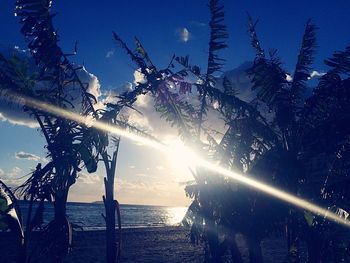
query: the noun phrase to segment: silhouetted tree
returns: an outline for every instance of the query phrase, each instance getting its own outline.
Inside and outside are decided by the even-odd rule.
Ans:
[[[14,99],[21,96],[25,99],[34,99],[62,108],[72,110],[85,116],[94,115],[95,111],[93,105],[96,100],[93,96],[87,92],[88,84],[82,83],[77,72],[81,69],[74,66],[68,59],[69,54],[64,54],[58,45],[58,36],[52,25],[52,16],[50,12],[52,1],[25,1],[17,0],[15,14],[21,19],[22,27],[21,31],[25,37],[32,57],[36,64],[36,68],[28,72],[28,63],[19,59],[8,60],[4,56],[0,56],[1,68],[0,76],[1,80],[1,92]],[[45,109],[38,109],[27,104],[24,109],[36,119],[47,142],[48,157],[49,161],[44,167],[32,175],[22,188],[28,190],[33,200],[53,199],[55,214],[54,220],[49,225],[47,229],[53,245],[50,249],[55,261],[61,261],[63,256],[68,251],[67,238],[66,233],[70,231],[70,226],[66,218],[66,203],[70,186],[75,183],[82,162],[84,162],[88,172],[96,171],[96,157],[91,146],[87,144],[84,138],[89,129],[63,117],[48,113]],[[79,91],[81,100],[76,103],[69,91],[74,85]],[[32,189],[36,189],[40,192],[34,193]],[[47,192],[42,195],[42,191]]]
[[[219,43],[209,42],[208,71],[202,75],[199,67],[190,65],[188,57],[174,57],[167,68],[163,70],[157,69],[140,43],[136,41],[136,50],[132,51],[119,37],[115,36],[148,81],[137,86],[154,97],[156,108],[167,121],[177,127],[182,138],[189,144],[209,157],[219,161],[229,169],[238,170],[251,176],[334,210],[341,216],[346,216],[347,205],[344,201],[347,195],[345,188],[327,188],[330,176],[329,169],[323,170],[323,178],[317,179],[323,184],[316,184],[311,175],[316,168],[309,165],[319,155],[325,155],[334,161],[337,173],[342,173],[340,184],[346,186],[348,182],[348,168],[346,158],[349,132],[345,129],[349,96],[345,90],[349,80],[340,78],[348,76],[349,65],[348,50],[337,53],[325,63],[333,67],[326,75],[321,78],[319,84],[310,98],[306,96],[315,46],[315,26],[309,21],[307,22],[295,70],[290,82],[275,51],[266,54],[259,42],[253,21],[249,17],[249,31],[256,54],[253,66],[248,70],[252,83],[253,97],[251,101],[245,101],[236,96],[236,92],[228,79],[224,79],[223,90],[216,87],[216,79],[212,73],[220,69],[219,59],[215,53],[215,60],[212,65],[213,52],[225,47],[223,40],[226,36],[225,31],[212,32],[219,29],[224,30],[222,23],[223,9],[218,6],[218,1],[210,1],[212,15],[211,34]],[[237,233],[241,233],[246,237],[252,262],[263,262],[260,241],[273,231],[281,231],[284,225],[288,225],[288,244],[290,260],[298,260],[299,240],[303,239],[308,242],[310,262],[316,262],[315,258],[324,257],[326,252],[316,252],[315,245],[319,247],[319,243],[307,239],[302,234],[311,231],[325,236],[334,227],[341,228],[305,211],[297,209],[242,186],[234,184],[227,178],[214,177],[206,171],[199,169],[193,173],[196,183],[186,187],[187,194],[194,199],[189,214],[194,213],[191,238],[204,239],[208,247],[208,258],[218,263],[228,247],[234,260],[242,261],[233,236]],[[218,111],[224,118],[227,128],[222,138],[217,141],[203,125],[203,117],[213,101],[218,103]],[[197,88],[199,103],[182,99],[181,94],[190,92],[192,85]],[[318,144],[324,141],[325,145],[332,138],[334,147],[327,152]],[[197,82],[193,84],[185,80],[186,76],[197,77]],[[181,71],[174,72],[174,61],[183,67]],[[329,238],[323,245],[336,242]],[[343,249],[337,260],[345,257]],[[201,130],[207,137],[205,141],[200,135]],[[334,123],[335,116],[341,120]]]

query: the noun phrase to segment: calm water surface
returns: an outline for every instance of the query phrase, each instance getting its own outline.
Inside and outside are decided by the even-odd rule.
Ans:
[[[136,227],[163,226],[178,225],[183,218],[187,210],[187,207],[173,207],[155,206],[133,205],[121,205],[120,207],[121,211],[122,227],[127,228]],[[101,214],[104,213],[104,208],[103,204],[97,203],[74,203],[72,202],[67,204],[67,214],[70,222],[80,226],[87,230],[96,230],[105,228],[105,223]],[[54,212],[51,204],[46,203],[44,213],[44,223],[48,223],[53,217]],[[24,221],[26,216],[28,208],[28,204],[24,202],[20,202],[20,206]]]

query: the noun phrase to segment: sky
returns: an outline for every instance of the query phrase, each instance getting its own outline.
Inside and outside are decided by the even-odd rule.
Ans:
[[[134,36],[138,37],[156,65],[162,68],[168,64],[172,55],[190,55],[191,62],[204,67],[207,53],[209,12],[206,1],[194,0],[163,1],[155,0],[142,1],[108,0],[97,1],[71,0],[62,0],[53,2],[53,12],[57,13],[54,23],[60,37],[60,47],[69,54],[74,48],[74,43],[78,41],[78,55],[72,58],[74,62],[85,67],[94,86],[103,93],[112,90],[120,91],[134,81],[135,67],[126,55],[112,39],[112,30],[132,46]],[[317,32],[318,46],[313,68],[319,72],[327,70],[322,61],[335,51],[344,49],[350,42],[350,33],[348,27],[350,23],[350,2],[346,0],[327,1],[323,0],[296,1],[250,0],[231,1],[225,0],[225,20],[230,38],[228,40],[229,48],[221,53],[227,59],[224,71],[229,71],[254,58],[254,52],[250,46],[247,31],[247,13],[259,20],[257,31],[264,49],[276,48],[286,70],[293,73],[305,24],[309,17],[320,28]],[[174,165],[174,161],[153,150],[122,139],[118,159],[116,188],[116,196],[120,203],[181,206],[189,204],[190,200],[185,195],[183,182],[192,179],[188,171],[179,165]],[[14,184],[36,166],[37,162],[44,162],[46,154],[44,139],[36,128],[13,124],[3,119],[0,123],[0,178]],[[25,49],[25,45],[17,18],[13,14],[14,0],[0,0],[0,52],[16,46]],[[72,201],[90,202],[100,200],[103,193],[103,180],[104,172],[102,165],[95,174],[82,173],[71,190],[69,198]],[[140,98],[137,105],[147,113],[144,117],[134,115],[134,120],[148,126],[151,132],[165,138],[175,134],[164,128],[164,124],[153,110],[150,101],[146,98]]]

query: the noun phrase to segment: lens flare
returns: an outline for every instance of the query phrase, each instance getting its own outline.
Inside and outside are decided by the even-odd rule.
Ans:
[[[97,129],[115,134],[161,151],[170,156],[181,156],[181,158],[189,167],[194,166],[199,166],[207,169],[211,171],[215,174],[220,174],[249,187],[253,188],[291,204],[309,211],[324,218],[343,225],[343,226],[350,227],[350,221],[328,210],[282,190],[254,179],[251,177],[224,168],[216,164],[210,162],[200,157],[192,150],[181,144],[173,144],[167,145],[163,143],[157,142],[145,137],[111,125],[100,121],[92,121],[89,119],[88,121],[90,125]],[[51,105],[34,99],[21,96],[23,100],[22,103],[27,106],[74,121],[81,124],[86,125],[87,121],[87,117],[74,112]]]

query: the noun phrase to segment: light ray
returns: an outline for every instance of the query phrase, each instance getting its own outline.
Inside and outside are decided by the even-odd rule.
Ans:
[[[100,121],[91,122],[89,119],[89,124],[98,129],[104,131],[126,138],[161,151],[171,156],[174,156],[174,150],[183,152],[183,158],[189,166],[198,166],[203,167],[211,171],[215,174],[220,174],[240,183],[265,193],[298,207],[309,211],[324,218],[343,225],[343,226],[350,227],[350,221],[341,217],[333,212],[319,206],[282,190],[252,178],[245,174],[245,175],[229,170],[202,158],[192,150],[184,146],[176,145],[175,150],[173,145],[167,145],[157,142],[145,137],[105,123]],[[23,104],[30,107],[71,120],[84,125],[87,123],[87,118],[75,112],[54,106],[34,99],[21,96]]]

